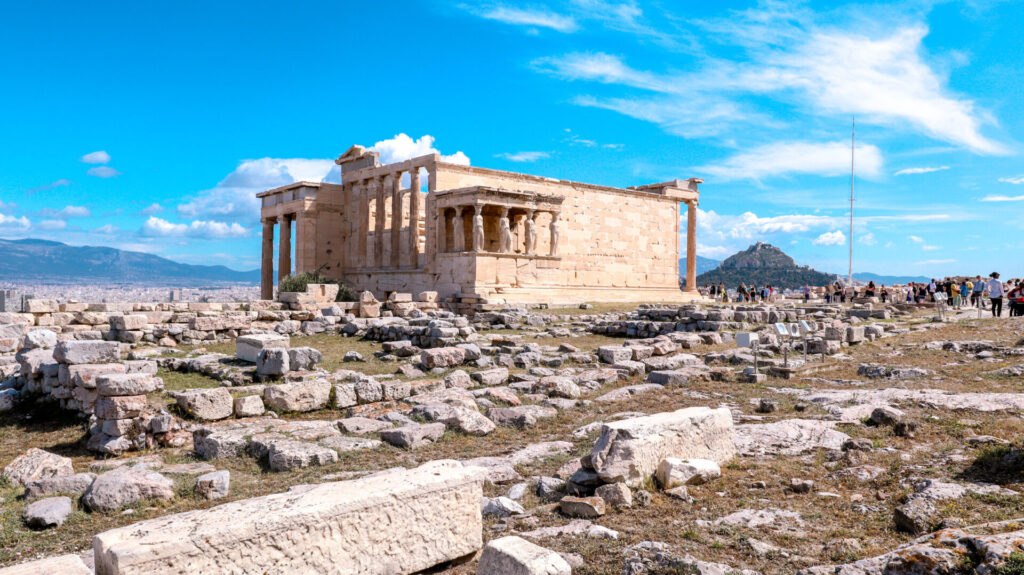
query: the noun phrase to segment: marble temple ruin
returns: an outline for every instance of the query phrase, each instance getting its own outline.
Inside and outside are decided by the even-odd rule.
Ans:
[[[342,172],[342,184],[299,182],[259,193],[263,229],[261,298],[274,297],[274,228],[279,225],[278,280],[292,273],[316,270],[359,291],[368,290],[381,297],[393,292],[414,293],[433,291],[445,298],[488,298],[513,303],[568,303],[588,301],[682,302],[699,297],[696,287],[696,215],[701,179],[692,178],[623,189],[449,163],[436,153],[382,166],[378,153],[355,145],[336,160]],[[679,287],[679,203],[688,204],[686,289]]]

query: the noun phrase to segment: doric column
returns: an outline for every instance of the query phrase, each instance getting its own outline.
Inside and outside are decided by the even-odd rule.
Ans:
[[[528,210],[525,221],[525,253],[528,255],[532,255],[536,247],[536,230],[534,218],[536,213],[532,210]]]
[[[692,292],[697,292],[696,280],[697,250],[696,230],[697,226],[697,200],[687,202],[687,255],[686,286],[685,291]]]
[[[457,206],[454,208],[455,212],[453,223],[453,242],[452,244],[454,252],[461,252],[465,251],[464,225],[462,216],[463,206]]]
[[[391,224],[391,266],[396,269],[400,267],[402,262],[401,235],[402,213],[401,179],[401,172],[397,172],[392,175],[392,182],[391,191],[392,195]]]
[[[384,256],[385,236],[384,232],[385,220],[385,175],[381,175],[375,179],[376,185],[376,221],[375,230],[374,263],[375,267],[384,267]]]
[[[410,177],[409,222],[408,248],[409,264],[413,269],[418,266],[419,232],[420,190],[421,183],[420,178],[420,168],[414,167],[410,172]]]
[[[275,218],[268,218],[263,220],[262,245],[261,276],[261,299],[268,300],[273,299],[274,282],[273,275],[273,254],[274,232]]]
[[[504,253],[510,253],[512,246],[512,239],[507,207],[502,207],[501,210],[499,222],[499,252]]]
[[[550,239],[550,256],[554,257],[558,256],[559,251],[560,231],[559,212],[552,212],[552,220],[549,227]]]
[[[353,269],[358,269],[368,267],[367,258],[367,246],[369,230],[369,187],[366,181],[358,183],[354,188],[355,192],[353,195],[358,203],[358,214],[357,242],[356,258],[352,263]]]
[[[285,214],[280,219],[280,235],[279,246],[278,269],[278,282],[291,274],[291,223],[294,215],[289,214]]]
[[[482,213],[483,206],[475,205],[474,210],[472,234],[472,250],[475,252],[482,252],[484,249],[484,227]]]

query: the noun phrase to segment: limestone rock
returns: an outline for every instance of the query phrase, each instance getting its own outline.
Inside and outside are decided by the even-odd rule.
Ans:
[[[23,519],[29,527],[40,529],[62,525],[71,513],[72,509],[72,500],[67,496],[42,499],[34,502],[26,506],[23,512]]]
[[[562,513],[571,517],[590,519],[605,515],[605,501],[599,497],[584,497],[564,496],[559,503],[559,508]]]
[[[195,491],[197,494],[209,500],[218,499],[228,495],[230,483],[230,473],[227,469],[204,474],[196,478]]]
[[[413,411],[414,416],[419,415],[431,421],[441,422],[454,429],[470,435],[486,435],[494,431],[497,427],[495,423],[477,411],[460,406],[453,406],[445,404],[429,404],[416,407]]]
[[[264,390],[264,400],[269,408],[279,413],[294,412],[305,412],[317,410],[327,407],[333,385],[325,380],[306,381],[266,386]]]
[[[98,393],[104,396],[133,396],[149,394],[164,389],[163,379],[143,373],[121,374],[109,374],[97,375],[95,379]]]
[[[263,400],[259,395],[251,395],[234,398],[233,403],[234,416],[239,418],[259,416],[266,412]]]
[[[221,387],[208,389],[195,389],[177,393],[176,397],[178,406],[195,419],[209,421],[224,419],[230,417],[233,412],[233,399],[227,388]]]
[[[838,451],[849,438],[847,434],[834,430],[835,422],[812,420],[792,419],[763,424],[744,424],[735,426],[736,448],[739,453],[745,455],[798,455],[821,448]]]
[[[98,534],[93,539],[97,573],[108,575],[126,574],[173,575],[184,573],[336,573],[342,565],[349,572],[369,575],[412,574],[475,552],[482,547],[482,524],[479,505],[484,477],[482,469],[461,467],[457,462],[432,462],[417,469],[391,472],[355,480],[293,487],[289,492],[227,503],[212,508],[164,516]]]
[[[424,367],[428,369],[452,367],[462,364],[465,361],[466,353],[463,348],[455,347],[443,347],[439,348],[426,349],[422,351],[420,360]]]
[[[257,373],[264,376],[277,377],[287,374],[291,370],[288,350],[283,348],[265,348],[259,352],[256,361]]]
[[[2,476],[13,484],[26,485],[31,481],[64,476],[74,475],[73,465],[71,459],[53,454],[37,448],[29,448],[25,453],[15,459],[3,469]]]
[[[503,517],[507,517],[511,515],[517,515],[525,513],[525,509],[516,501],[508,497],[497,497],[495,498],[484,498],[481,503],[481,511],[484,516]]]
[[[623,483],[615,483],[600,486],[595,490],[595,495],[601,498],[609,505],[615,508],[627,508],[632,507],[632,493],[628,486]]]
[[[113,363],[119,361],[120,346],[117,342],[90,340],[71,340],[59,342],[55,347],[53,354],[54,359],[59,362],[73,365],[80,364]]]
[[[571,567],[558,553],[539,546],[517,536],[509,536],[489,541],[481,553],[478,565],[477,575],[571,575],[572,571]]]
[[[292,348],[288,350],[290,370],[312,370],[316,365],[322,361],[323,357],[322,353],[317,349],[310,347],[300,347],[296,348]]]
[[[102,474],[96,478],[82,497],[82,502],[92,511],[112,512],[137,501],[156,499],[161,500],[171,500],[174,496],[174,485],[173,481],[157,472],[142,468],[123,466]]]
[[[674,487],[686,485],[700,485],[721,476],[721,468],[716,462],[705,459],[690,459],[664,458],[657,467],[656,478],[663,489],[670,489]]]
[[[433,423],[429,424],[412,424],[397,428],[385,430],[381,432],[380,436],[382,440],[394,446],[406,448],[414,448],[427,443],[432,442],[440,438],[445,433],[445,424],[441,423]]]
[[[70,494],[79,495],[85,492],[96,476],[94,473],[79,473],[71,475],[66,475],[32,480],[25,483],[25,498],[29,500],[59,494]]]
[[[289,337],[274,333],[276,334],[255,334],[240,336],[235,340],[236,352],[236,357],[245,361],[252,363],[256,363],[260,352],[266,348],[282,348],[286,349],[290,347],[290,342]]]
[[[286,471],[318,465],[325,465],[338,462],[338,455],[335,450],[315,444],[302,441],[281,439],[270,442],[268,456],[268,463],[271,470],[276,471]]]
[[[638,486],[655,472],[662,459],[668,457],[709,459],[716,462],[725,462],[736,454],[731,414],[727,408],[711,409],[704,407],[692,407],[675,411],[605,423],[600,437],[595,444],[591,456],[594,469],[603,481],[608,483],[623,482],[632,487]]]

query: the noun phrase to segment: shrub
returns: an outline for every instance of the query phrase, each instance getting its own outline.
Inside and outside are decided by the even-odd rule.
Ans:
[[[347,302],[356,301],[356,296],[352,289],[345,284],[341,284],[336,280],[327,277],[322,274],[323,266],[314,272],[302,272],[298,274],[286,276],[279,281],[279,292],[306,292],[308,284],[339,284],[339,291],[335,300],[339,302]]]
[[[1024,553],[1016,552],[1009,555],[1003,564],[1001,565],[994,571],[995,575],[1020,575],[1024,574]]]

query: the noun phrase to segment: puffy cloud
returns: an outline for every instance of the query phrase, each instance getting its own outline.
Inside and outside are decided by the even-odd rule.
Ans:
[[[136,213],[139,215],[154,215],[160,213],[164,211],[163,207],[157,203],[154,203]]]
[[[761,146],[746,152],[740,152],[718,164],[695,168],[699,172],[703,172],[724,180],[745,179],[759,180],[769,176],[796,174],[811,174],[825,176],[834,176],[850,173],[850,147],[848,143],[840,142],[815,143],[809,142],[789,142]],[[855,148],[856,154],[857,174],[875,176],[879,174],[883,162],[880,150],[875,146],[861,144]]]
[[[936,172],[939,171],[948,170],[949,166],[942,166],[938,167],[923,167],[911,168],[900,170],[893,174],[897,176],[904,175],[912,175]]]
[[[113,234],[121,230],[120,228],[111,224],[106,224],[95,229],[94,231],[101,234]]]
[[[926,241],[924,239],[918,236],[914,235],[911,235],[907,237],[914,243],[922,244]]]
[[[111,159],[110,155],[105,151],[96,151],[83,155],[80,159],[81,162],[91,164],[107,164]]]
[[[846,242],[846,235],[840,230],[834,230],[834,231],[823,233],[813,240],[813,245],[824,246],[833,246],[844,245]]]
[[[89,169],[87,172],[88,175],[101,178],[110,178],[115,177],[121,174],[120,172],[108,166],[98,166]]]
[[[68,205],[60,210],[55,210],[51,208],[43,208],[39,214],[46,217],[62,219],[79,218],[91,217],[91,212],[87,207]]]
[[[67,223],[65,220],[57,219],[51,220],[44,220],[38,223],[38,228],[46,230],[61,230],[67,227]]]
[[[875,245],[878,243],[873,233],[868,233],[861,236],[858,240],[859,243],[866,245]]]
[[[236,223],[228,223],[213,221],[194,220],[188,224],[171,222],[151,215],[140,230],[142,235],[154,237],[187,237],[213,239],[238,238],[247,236],[250,231]]]
[[[19,231],[28,230],[31,226],[30,221],[24,216],[18,217],[14,216],[10,216],[0,213],[0,230],[13,231]]]
[[[503,158],[515,162],[533,162],[541,159],[545,159],[551,156],[550,152],[538,151],[521,151],[523,152],[497,154],[496,157]]]
[[[1017,185],[1024,184],[1024,176],[1018,176],[1016,177],[999,178],[999,182],[1008,183]]]
[[[434,153],[441,153],[434,146],[435,137],[429,135],[425,135],[415,140],[402,132],[392,138],[375,143],[370,149],[381,153],[380,161],[385,164],[404,161],[412,158]],[[440,155],[443,162],[470,166],[470,160],[461,150],[449,155]]]
[[[508,6],[500,4],[492,4],[481,7],[475,7],[470,10],[480,17],[512,25],[524,26],[532,28],[545,28],[565,33],[570,33],[576,31],[578,27],[575,19],[571,16],[560,14],[545,8],[528,8]]]

